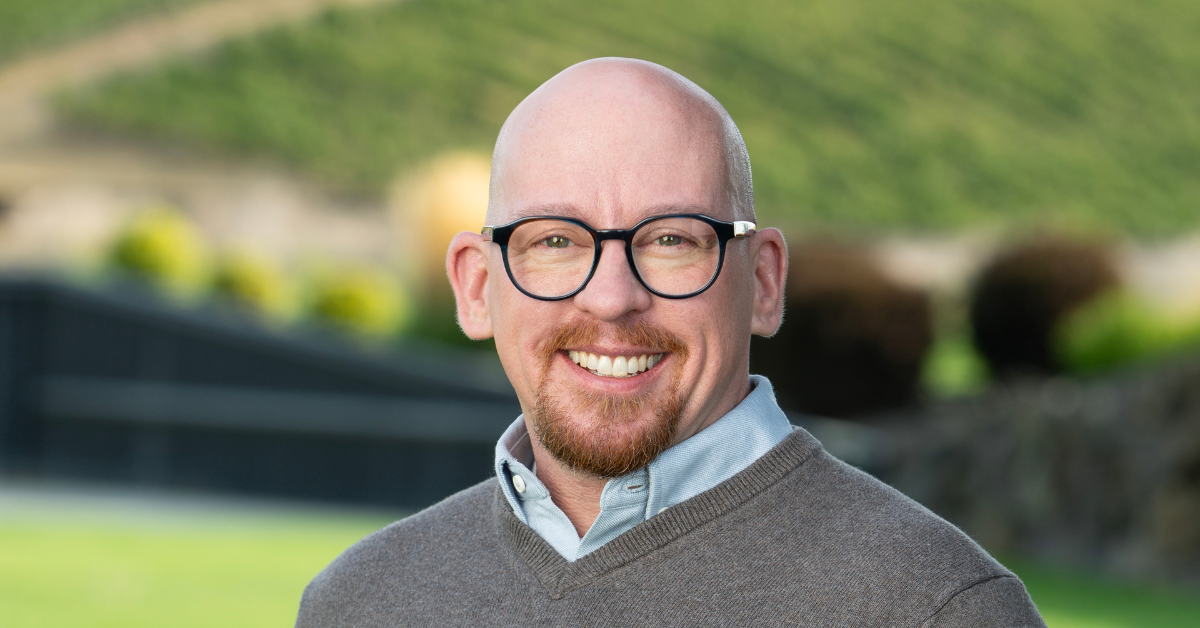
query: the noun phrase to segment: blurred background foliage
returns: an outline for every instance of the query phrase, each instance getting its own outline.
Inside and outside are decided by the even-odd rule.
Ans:
[[[151,282],[176,295],[194,294],[204,288],[209,276],[211,262],[207,242],[190,219],[173,207],[161,206],[144,209],[117,239],[112,250],[112,262],[115,267]]]
[[[6,63],[31,50],[57,44],[113,26],[133,16],[176,8],[198,0],[40,0],[36,1],[6,0],[0,3],[0,63]]]
[[[385,336],[402,331],[413,315],[411,304],[395,277],[383,270],[360,264],[340,266],[325,270],[318,275],[312,289],[312,312],[316,319],[360,333],[373,336]]]
[[[1052,340],[1053,348],[1059,362],[1070,372],[1082,375],[1101,373],[1117,367],[1163,358],[1180,351],[1200,347],[1200,318],[1174,318],[1157,311],[1138,296],[1122,290],[1113,290],[1097,296],[1064,316],[1057,325]]]
[[[177,59],[59,96],[60,109],[75,127],[226,153],[271,157],[345,191],[388,200],[399,245],[412,253],[416,271],[399,273],[364,264],[287,271],[247,252],[223,257],[206,270],[175,224],[135,224],[116,247],[115,262],[178,292],[204,275],[205,288],[277,321],[307,318],[380,339],[403,333],[462,344],[442,276],[443,250],[455,232],[477,228],[487,195],[487,152],[508,111],[543,80],[571,63],[601,55],[633,56],[660,62],[694,79],[724,103],[741,126],[754,159],[760,221],[796,234],[849,234],[856,241],[887,234],[994,229],[1018,235],[1031,226],[1060,235],[1003,244],[963,295],[931,294],[896,281],[862,247],[806,246],[822,238],[801,238],[793,257],[788,321],[777,340],[755,343],[755,368],[788,384],[780,389],[806,411],[845,417],[913,403],[923,396],[977,393],[993,378],[1060,373],[1093,374],[1171,354],[1195,340],[1193,317],[1160,312],[1124,284],[1109,244],[1118,234],[1152,239],[1200,226],[1200,35],[1200,4],[1168,0],[1135,7],[1120,2],[922,0],[902,5],[759,2],[569,4],[542,0],[416,0],[366,9],[327,11],[316,19],[229,42],[208,53]]]
[[[233,305],[268,323],[283,323],[302,318],[359,336],[378,339],[402,335],[417,316],[401,279],[392,270],[363,262],[315,262],[290,274],[267,256],[244,250],[234,250],[218,255],[192,219],[179,210],[167,205],[143,209],[117,237],[111,250],[111,267],[121,276],[135,278],[161,289],[166,296],[191,300],[206,298]]]
[[[408,332],[461,344],[441,278],[442,252],[455,231],[474,229],[486,200],[487,151],[507,113],[547,76],[578,60],[605,55],[635,56],[660,62],[694,79],[724,103],[741,126],[754,159],[760,221],[797,233],[894,234],[1051,225],[1059,240],[1016,240],[981,271],[964,304],[897,285],[862,252],[825,250],[814,259],[793,259],[793,269],[818,268],[792,281],[785,337],[806,327],[812,338],[756,344],[756,368],[795,382],[795,397],[814,401],[809,411],[842,416],[910,403],[924,390],[940,395],[979,391],[991,378],[1023,373],[1094,373],[1159,356],[1190,342],[1190,322],[1168,319],[1127,290],[1107,298],[1121,283],[1110,252],[1094,234],[1122,234],[1154,238],[1200,225],[1200,108],[1200,5],[1170,0],[1137,7],[1115,2],[995,0],[980,3],[928,0],[902,5],[761,2],[567,4],[541,0],[502,2],[418,0],[363,10],[332,10],[309,22],[230,42],[209,53],[173,61],[61,96],[61,110],[78,128],[280,159],[341,190],[387,199],[421,270],[400,282],[359,266],[296,282],[303,297],[287,297],[279,271],[241,256],[218,262],[214,290],[280,320],[295,312],[376,337]],[[169,267],[170,229],[162,229],[160,253],[144,233],[118,247],[117,262],[170,287],[187,284],[183,267]],[[804,342],[812,369],[785,358]],[[408,304],[405,290],[422,295],[420,312]],[[850,386],[812,385],[820,374]],[[826,392],[844,400],[814,402]]]
[[[250,251],[229,251],[218,259],[212,280],[212,290],[216,297],[228,300],[241,307],[249,310],[269,321],[286,321],[298,314],[299,298],[294,281],[269,257]]]
[[[566,3],[549,0],[416,0],[365,11],[332,11],[317,21],[231,42],[212,54],[121,77],[63,100],[63,111],[80,126],[276,157],[343,188],[378,194],[400,168],[452,147],[488,150],[504,117],[530,90],[570,63],[599,55],[633,56],[659,62],[691,78],[714,94],[738,121],[754,159],[757,199],[764,222],[802,227],[831,226],[869,232],[952,229],[977,225],[1041,222],[1048,217],[1085,228],[1161,237],[1200,224],[1200,182],[1195,175],[1200,146],[1200,4],[1184,0],[1131,3],[1114,0],[1026,0],[875,2],[644,2]]]

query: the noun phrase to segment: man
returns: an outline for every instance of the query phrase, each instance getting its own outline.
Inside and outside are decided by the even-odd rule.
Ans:
[[[515,109],[500,132],[493,157],[488,225],[481,234],[462,233],[451,243],[447,263],[461,327],[473,339],[493,338],[524,412],[497,443],[496,477],[367,537],[336,560],[308,585],[297,626],[513,626],[755,625],[963,627],[1043,625],[1021,582],[958,530],[888,487],[833,458],[806,431],[790,426],[765,378],[748,375],[750,334],[773,335],[781,321],[787,254],[778,230],[755,229],[749,159],[737,127],[715,99],[682,76],[652,63],[625,59],[598,59],[573,66],[545,83]]]

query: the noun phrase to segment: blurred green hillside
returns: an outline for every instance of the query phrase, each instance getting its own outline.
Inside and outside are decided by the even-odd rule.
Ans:
[[[0,0],[0,63],[7,62],[32,49],[63,43],[71,39],[100,30],[137,15],[179,6],[195,0]]]
[[[205,58],[183,60],[62,98],[64,114],[78,126],[228,152],[274,156],[334,186],[378,194],[398,170],[450,147],[488,150],[505,115],[532,89],[565,66],[590,57],[619,54],[657,61],[697,81],[726,105],[745,135],[752,156],[760,211],[765,221],[870,232],[947,230],[968,226],[1055,222],[1157,237],[1200,226],[1200,1],[1055,0],[765,1],[556,2],[552,0],[412,0],[383,8],[326,14],[319,20],[227,44]]]

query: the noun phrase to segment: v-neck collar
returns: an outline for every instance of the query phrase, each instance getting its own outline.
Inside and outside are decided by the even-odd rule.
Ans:
[[[600,500],[600,513],[582,538],[571,521],[553,500],[548,490],[534,472],[531,440],[522,415],[509,427],[497,442],[495,460],[496,474],[507,499],[518,518],[527,524],[569,561],[577,560],[666,509],[683,502],[723,482],[749,466],[788,436],[792,430],[789,420],[776,402],[771,383],[762,376],[750,375],[751,392],[731,410],[700,432],[663,452],[645,467],[606,482]]]
[[[569,562],[514,513],[498,483],[495,489],[493,508],[502,537],[519,558],[525,562],[554,600],[560,598],[573,589],[583,586],[626,564],[635,561],[712,520],[734,509],[773,485],[799,466],[820,449],[820,444],[803,429],[797,428],[787,438],[747,468],[713,488],[666,510],[660,514],[639,524],[610,542],[574,562]]]

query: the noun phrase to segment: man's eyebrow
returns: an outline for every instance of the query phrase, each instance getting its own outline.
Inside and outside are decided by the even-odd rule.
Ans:
[[[577,207],[568,203],[551,203],[553,204],[536,205],[525,207],[515,211],[509,219],[510,222],[533,216],[548,216],[565,217],[582,219],[583,212]]]
[[[713,212],[709,208],[693,205],[666,204],[662,205],[653,206],[639,212],[636,219],[639,222],[649,217],[673,214],[702,214],[712,217]]]
[[[510,217],[509,222],[533,216],[551,216],[580,219],[591,224],[585,211],[574,205],[567,203],[554,203],[550,204],[528,206],[517,211]],[[629,228],[641,221],[654,216],[674,214],[702,214],[712,216],[713,212],[708,208],[692,205],[666,204],[649,207],[637,212],[633,221],[622,228]]]

